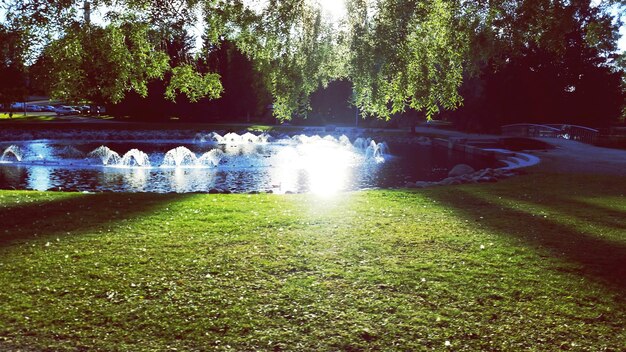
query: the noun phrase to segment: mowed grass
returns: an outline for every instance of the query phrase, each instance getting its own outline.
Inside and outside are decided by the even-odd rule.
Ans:
[[[16,122],[21,121],[46,121],[54,119],[54,115],[47,115],[35,114],[28,112],[25,114],[22,112],[14,112],[11,118],[8,113],[4,113],[0,113],[0,120],[12,121]]]
[[[623,351],[626,347],[626,178],[591,176],[523,175],[496,184],[456,186],[412,191],[373,191],[342,194],[326,198],[313,195],[96,194],[0,191],[0,350],[53,351],[164,351],[173,350],[264,351],[414,351],[429,350],[484,351]]]

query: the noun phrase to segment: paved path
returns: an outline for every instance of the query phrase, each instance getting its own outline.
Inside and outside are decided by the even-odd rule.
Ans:
[[[536,138],[556,147],[546,151],[524,151],[541,159],[540,163],[525,170],[531,172],[577,173],[619,175],[626,176],[626,150],[599,147],[575,141],[558,138]],[[431,128],[418,127],[417,133],[435,133],[451,137],[458,137],[472,139],[496,139],[504,137],[499,135],[474,134]]]
[[[538,156],[541,160],[539,164],[528,169],[530,171],[568,173],[581,173],[619,175],[626,176],[626,150],[598,147],[591,145],[569,140],[553,138],[538,138],[557,147],[547,151],[534,151],[527,153]]]

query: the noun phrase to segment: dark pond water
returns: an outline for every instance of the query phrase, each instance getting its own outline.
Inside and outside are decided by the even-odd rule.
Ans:
[[[351,140],[344,136],[338,137],[298,136],[275,139],[255,136],[243,141],[237,134],[229,141],[218,135],[206,139],[182,141],[128,141],[124,142],[114,141],[80,142],[68,140],[40,140],[24,142],[0,142],[0,189],[144,192],[207,192],[213,189],[226,190],[233,192],[270,191],[277,193],[295,192],[330,193],[348,190],[401,187],[408,181],[426,180],[430,181],[445,178],[449,169],[459,163],[466,163],[478,168],[494,166],[492,161],[468,159],[463,155],[452,153],[445,149],[422,145],[406,145],[390,143],[379,143],[363,138]]]

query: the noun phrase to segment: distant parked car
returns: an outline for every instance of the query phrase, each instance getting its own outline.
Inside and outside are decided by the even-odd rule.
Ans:
[[[42,111],[53,112],[57,111],[55,110],[57,109],[53,106],[49,105],[45,105],[43,106],[42,107]]]
[[[82,105],[84,106],[79,106],[73,107],[77,110],[80,111],[81,114],[89,114],[91,109],[90,106],[86,105]]]
[[[33,112],[39,112],[44,111],[42,107],[38,105],[26,105],[26,111]]]
[[[81,113],[77,110],[71,107],[67,106],[60,106],[55,109],[55,113],[59,116],[68,115],[73,115]]]
[[[18,111],[22,110],[23,112],[24,107],[24,103],[12,103],[10,107],[11,110]]]

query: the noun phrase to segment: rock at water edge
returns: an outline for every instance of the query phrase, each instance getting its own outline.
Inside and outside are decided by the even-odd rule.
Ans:
[[[464,164],[458,164],[451,169],[448,174],[448,177],[456,177],[468,174],[475,172],[474,168],[468,165]]]

